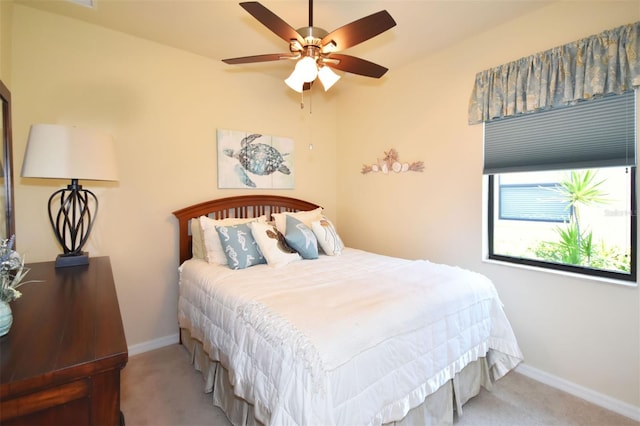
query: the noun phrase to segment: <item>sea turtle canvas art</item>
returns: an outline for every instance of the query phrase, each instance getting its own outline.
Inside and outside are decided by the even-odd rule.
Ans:
[[[259,133],[218,129],[217,133],[218,177],[218,188],[246,188],[293,189],[294,185],[293,149],[295,144],[291,138],[266,135]]]

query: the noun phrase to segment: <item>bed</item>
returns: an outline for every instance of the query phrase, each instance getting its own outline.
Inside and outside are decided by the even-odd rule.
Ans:
[[[204,391],[212,393],[213,403],[221,408],[234,425],[310,425],[453,424],[455,414],[460,417],[464,403],[513,369],[523,358],[493,283],[483,275],[454,266],[384,256],[344,246],[335,227],[319,205],[299,199],[273,195],[250,195],[222,198],[197,204],[173,212],[179,223],[179,290],[178,317],[181,342],[189,351],[194,367],[204,375]]]

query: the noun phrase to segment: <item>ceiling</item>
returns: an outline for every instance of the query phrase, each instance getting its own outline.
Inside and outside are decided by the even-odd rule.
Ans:
[[[261,54],[287,52],[288,44],[267,29],[238,5],[239,1],[223,0],[93,0],[94,8],[78,5],[65,0],[15,0],[15,3],[70,17],[177,48],[217,60],[228,58]],[[384,9],[389,12],[397,23],[395,27],[376,37],[342,52],[380,64],[392,70],[499,24],[547,5],[551,1],[539,0],[396,0],[378,1],[355,0],[314,0],[313,24],[330,32],[353,21]],[[308,0],[262,0],[259,2],[296,29],[308,25]],[[264,73],[286,78],[292,67],[284,61],[244,65],[224,65],[230,67],[240,67],[248,72]],[[359,76],[348,76],[354,79],[369,79]],[[86,2],[92,0],[76,0]]]

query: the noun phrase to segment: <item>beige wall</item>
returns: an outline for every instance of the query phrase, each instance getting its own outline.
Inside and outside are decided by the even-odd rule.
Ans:
[[[129,346],[176,334],[177,264],[176,224],[169,212],[196,201],[240,193],[216,188],[215,131],[217,127],[257,131],[293,137],[296,141],[296,190],[283,193],[319,202],[327,208],[348,245],[393,255],[455,264],[485,273],[496,283],[529,365],[567,381],[640,408],[640,297],[637,289],[482,263],[482,127],[467,125],[467,105],[475,72],[639,19],[638,2],[605,2],[561,2],[406,67],[392,70],[383,82],[351,84],[339,99],[315,94],[313,115],[299,109],[296,98],[279,82],[256,73],[228,72],[220,64],[194,55],[21,6],[14,6],[12,71],[13,75],[15,164],[19,172],[30,123],[54,122],[97,126],[115,134],[121,178],[118,184],[84,183],[98,194],[101,202],[100,215],[88,249],[92,255],[111,255]],[[16,177],[17,239],[30,261],[51,260],[58,252],[44,208],[50,193],[66,184],[61,181],[35,181]],[[403,161],[425,161],[425,172],[383,176],[359,174],[361,167],[381,157],[390,148],[397,149]]]
[[[487,274],[496,284],[529,366],[640,408],[640,293],[638,289],[498,265],[482,262],[483,201],[482,196],[482,125],[467,126],[467,107],[475,75],[479,71],[640,19],[640,2],[560,2],[516,21],[507,23],[488,32],[402,69],[391,69],[387,83],[374,89],[353,87],[348,97],[340,97],[338,120],[338,210],[341,234],[347,245],[387,254],[455,264]],[[425,161],[425,173],[360,175],[361,167],[381,157],[389,148],[397,149],[403,161]]]
[[[295,142],[295,190],[279,191],[287,195],[316,201],[325,207],[328,215],[335,218],[336,152],[335,106],[323,94],[314,96],[313,114],[299,108],[299,96],[292,96],[283,82],[248,72],[228,72],[224,64],[136,38],[16,4],[14,12],[13,86],[17,237],[19,250],[26,252],[28,261],[52,260],[60,251],[53,236],[46,212],[48,196],[68,182],[19,178],[29,126],[33,123],[60,123],[90,126],[110,132],[115,137],[120,178],[118,183],[80,182],[99,196],[100,211],[87,248],[91,256],[107,255],[111,257],[128,344],[133,345],[177,334],[177,224],[171,212],[191,204],[222,196],[239,195],[242,191],[217,189],[216,158],[216,128],[254,131],[293,138]],[[310,141],[315,146],[311,152],[308,148]]]
[[[9,89],[11,89],[10,83],[11,75],[10,76],[11,66],[10,62],[12,47],[11,39],[12,31],[12,18],[13,0],[0,0],[0,78]]]

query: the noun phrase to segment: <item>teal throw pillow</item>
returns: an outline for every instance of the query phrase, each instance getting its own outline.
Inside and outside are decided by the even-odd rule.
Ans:
[[[247,224],[240,224],[232,226],[216,226],[216,230],[219,236],[223,250],[228,262],[228,266],[232,269],[243,269],[258,264],[266,263],[265,259],[260,251],[256,242],[252,235],[251,230]]]
[[[303,259],[318,259],[318,241],[313,231],[299,220],[287,214],[286,221],[286,231],[285,240],[289,246],[298,252]]]

